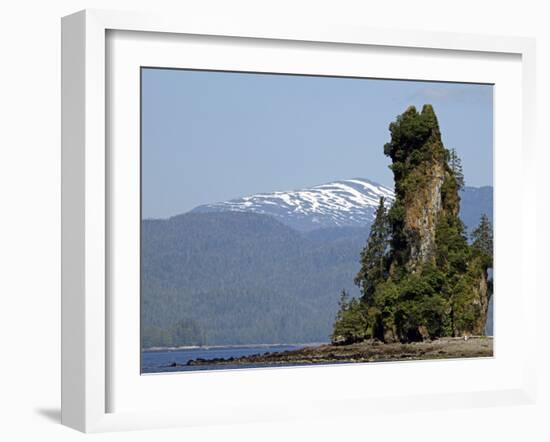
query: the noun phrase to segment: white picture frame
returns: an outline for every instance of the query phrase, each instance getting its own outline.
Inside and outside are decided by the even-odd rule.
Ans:
[[[254,394],[259,395],[258,391],[248,391],[242,398],[213,404],[197,405],[194,410],[174,406],[143,408],[112,407],[109,397],[114,388],[112,372],[115,359],[109,329],[117,319],[111,310],[112,302],[108,297],[111,286],[110,245],[119,230],[112,228],[110,216],[117,199],[111,195],[109,145],[111,135],[106,128],[106,121],[110,121],[108,64],[116,53],[109,52],[107,38],[109,32],[140,32],[143,37],[165,35],[175,39],[187,36],[216,36],[220,38],[280,42],[290,45],[336,45],[340,48],[374,47],[381,53],[398,47],[403,51],[423,49],[436,58],[449,54],[470,54],[481,61],[492,54],[514,57],[520,70],[519,96],[521,127],[517,128],[519,146],[514,149],[516,160],[521,160],[523,188],[517,190],[522,209],[517,221],[521,228],[517,252],[521,254],[521,271],[524,276],[530,267],[528,256],[536,256],[535,221],[536,193],[522,190],[536,187],[534,171],[535,45],[533,39],[406,31],[394,31],[305,24],[301,27],[279,24],[237,22],[219,23],[192,17],[177,18],[109,11],[87,10],[63,18],[62,25],[62,371],[62,423],[84,432],[257,421],[302,417],[320,417],[334,415],[336,407],[343,414],[367,414],[375,410],[392,412],[409,409],[435,409],[533,402],[536,390],[534,348],[535,323],[526,319],[536,306],[536,286],[533,278],[522,278],[520,287],[524,312],[521,321],[525,345],[514,366],[514,382],[449,392],[438,389],[437,384],[423,395],[417,392],[377,394],[376,398],[362,391],[351,397],[332,392],[326,395],[304,397],[307,390],[291,395],[286,404],[283,396],[269,406],[260,402],[254,403]],[[283,373],[285,381],[306,383],[311,374],[300,369],[278,370],[239,371],[239,382],[250,382],[261,388],[262,382],[276,382],[274,372]],[[193,380],[206,385],[212,381],[222,389],[229,377],[222,374],[203,373]],[[176,376],[163,376],[163,389],[170,388],[176,381]],[[377,370],[402,371],[402,365],[377,365]],[[463,370],[465,366],[451,363],[444,367],[448,372]],[[357,376],[365,365],[347,368],[350,376]],[[496,231],[496,257],[511,252],[499,247]],[[320,367],[329,379],[335,368]],[[234,404],[234,409],[224,412],[221,408]],[[219,394],[235,394],[228,390]],[[130,385],[121,394],[137,385]]]

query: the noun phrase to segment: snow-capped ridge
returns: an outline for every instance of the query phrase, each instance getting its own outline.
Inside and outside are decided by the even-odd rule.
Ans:
[[[324,227],[369,227],[374,218],[375,210],[379,203],[380,197],[384,197],[389,205],[394,199],[394,194],[392,189],[362,178],[354,178],[326,183],[303,189],[288,191],[277,191],[269,193],[259,193],[228,201],[204,205],[195,208],[192,212],[212,212],[227,211],[250,212],[274,216],[281,222],[299,230],[306,231]]]

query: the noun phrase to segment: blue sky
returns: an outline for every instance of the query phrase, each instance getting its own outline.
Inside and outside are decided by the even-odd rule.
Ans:
[[[445,147],[456,149],[462,159],[466,184],[472,186],[492,185],[493,137],[493,87],[488,85],[282,75],[174,70],[146,68],[142,72],[142,209],[144,218],[163,218],[186,212],[199,205],[230,199],[253,193],[295,189],[340,179],[363,177],[393,187],[393,177],[388,167],[390,161],[383,153],[383,146],[389,139],[388,125],[411,104],[421,108],[424,103],[432,104],[438,117]]]

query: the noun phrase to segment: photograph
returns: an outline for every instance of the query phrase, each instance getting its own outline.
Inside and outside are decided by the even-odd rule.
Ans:
[[[493,231],[493,84],[313,75],[141,67],[141,116],[140,343],[142,374],[215,370],[291,367],[340,364],[493,357],[494,322]]]
[[[462,2],[452,6],[430,0],[385,2],[292,0],[110,1],[5,1],[0,15],[5,69],[1,69],[2,203],[2,353],[0,442],[150,442],[159,439],[206,442],[323,442],[379,439],[383,442],[550,442],[550,351],[548,253],[550,143],[545,142],[550,108],[550,25],[544,2]]]

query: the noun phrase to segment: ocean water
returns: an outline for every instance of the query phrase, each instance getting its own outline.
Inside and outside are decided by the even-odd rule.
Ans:
[[[187,361],[200,358],[205,359],[224,358],[224,359],[268,353],[296,350],[307,346],[303,344],[289,345],[281,344],[279,345],[243,346],[211,347],[199,347],[169,350],[141,351],[141,374],[150,373],[177,372],[184,371],[211,370],[215,370],[237,368],[250,368],[259,367],[259,365],[230,365],[232,364],[216,365],[186,366]]]

